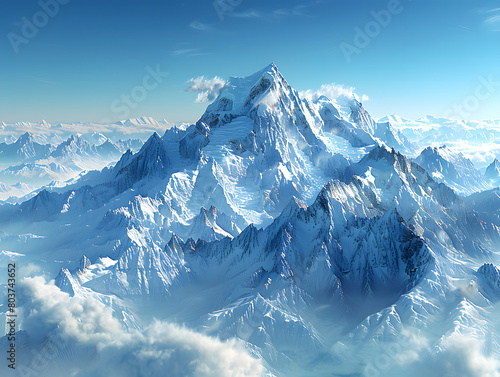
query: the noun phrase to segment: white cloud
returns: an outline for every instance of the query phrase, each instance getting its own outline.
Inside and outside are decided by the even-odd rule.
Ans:
[[[210,25],[202,23],[198,21],[194,21],[190,23],[189,26],[190,27],[196,30],[203,31],[209,31],[214,29],[210,26]]]
[[[492,9],[487,12],[488,16],[485,18],[484,23],[489,26],[493,28],[492,30],[495,31],[500,31],[500,8],[494,8],[496,9]]]
[[[304,16],[303,10],[307,9],[307,5],[301,5],[291,8],[284,8],[278,9],[273,12],[274,15],[279,16]]]
[[[410,337],[407,331],[406,336],[404,350],[399,354],[395,356],[395,360],[400,367],[392,369],[387,375],[400,375],[402,371],[411,371],[407,376],[416,376],[425,375],[429,377],[457,376],[464,377],[500,377],[500,362],[495,355],[489,355],[485,353],[486,348],[484,340],[480,340],[471,334],[462,334],[455,332],[447,336],[443,336],[436,347],[431,346],[432,342],[426,337],[415,333],[419,330],[414,329],[414,334]]]
[[[176,56],[193,56],[194,54],[198,54],[199,50],[195,49],[177,49],[179,50],[175,50],[171,51],[172,54]]]
[[[355,98],[359,100],[359,97],[355,93],[355,88],[347,86],[340,84],[332,83],[330,84],[324,84],[317,90],[308,90],[300,92],[299,95],[303,98],[307,98],[314,101],[322,96],[326,96],[331,100],[335,100],[342,96],[350,98],[354,96]],[[364,94],[361,97],[361,102],[369,101],[369,97]]]
[[[47,334],[53,326],[58,326],[60,336],[74,347],[73,353],[78,355],[78,361],[72,365],[72,375],[76,377],[99,376],[173,376],[228,376],[260,376],[263,372],[263,368],[259,360],[254,358],[235,340],[223,341],[183,327],[160,321],[156,321],[141,331],[124,329],[121,322],[113,316],[112,310],[94,298],[72,297],[58,289],[52,282],[48,283],[40,277],[26,279],[21,283],[24,296],[33,304],[30,313],[24,322],[24,330],[31,336],[39,339]],[[65,362],[60,360],[49,368],[50,374],[58,376],[68,372],[61,372],[58,366]],[[90,356],[94,358],[90,361],[81,362]]]
[[[185,91],[192,92],[197,92],[198,94],[196,101],[198,103],[212,101],[217,97],[222,89],[226,85],[226,81],[216,76],[213,78],[205,78],[204,75],[196,78],[192,78],[187,82],[191,84]]]
[[[47,327],[54,325],[59,326],[65,335],[82,343],[99,345],[114,342],[128,341],[130,336],[123,333],[120,322],[113,317],[111,310],[95,299],[85,299],[78,297],[71,297],[52,283],[47,283],[43,277],[26,278],[22,282],[23,293],[32,300],[36,308],[25,321],[25,328],[37,329],[43,324]]]
[[[228,14],[229,16],[237,18],[255,18],[253,19],[259,18],[263,18],[263,17],[262,13],[256,10],[252,9],[248,10],[247,10],[240,12],[233,12]]]
[[[32,263],[28,263],[25,265],[21,265],[20,270],[20,275],[24,277],[31,277],[36,275],[39,276],[43,273],[43,269],[39,265]]]
[[[445,372],[452,375],[459,375],[465,377],[474,377],[478,376],[485,377],[500,377],[500,361],[493,356],[484,355],[482,351],[483,343],[476,339],[458,333],[454,333],[443,340],[443,345],[445,349],[439,357],[439,363]]]
[[[398,341],[392,342],[377,341],[371,344],[367,343],[364,350],[354,347],[357,351],[350,356],[355,360],[358,355],[364,353],[368,355],[362,362],[365,368],[362,376],[395,377],[418,377],[422,376],[433,377],[500,377],[500,361],[495,353],[493,342],[489,345],[484,339],[484,334],[473,330],[462,333],[454,332],[444,335],[438,333],[424,333],[421,328],[412,328],[408,327],[401,330]]]

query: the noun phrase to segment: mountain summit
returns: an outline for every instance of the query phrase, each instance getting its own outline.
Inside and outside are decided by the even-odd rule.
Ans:
[[[29,132],[26,132],[18,138],[13,144],[0,143],[0,157],[2,164],[9,163],[17,163],[37,159],[45,158],[50,153],[52,148],[50,144],[43,145],[36,142],[33,137]]]
[[[424,168],[438,181],[443,182],[461,194],[468,195],[478,191],[486,190],[490,188],[483,175],[477,170],[472,162],[461,153],[458,153],[444,145],[438,148],[432,147],[426,147],[414,161]]]
[[[487,167],[485,174],[485,176],[491,180],[497,181],[500,180],[500,162],[496,157],[493,162]]]

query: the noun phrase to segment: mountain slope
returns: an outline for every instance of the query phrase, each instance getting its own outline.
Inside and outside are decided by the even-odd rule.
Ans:
[[[495,158],[493,162],[487,167],[485,174],[486,177],[496,185],[497,185],[500,180],[500,162],[499,160]]]
[[[434,178],[445,183],[454,189],[459,193],[464,195],[468,195],[474,192],[485,190],[491,188],[483,176],[474,166],[472,162],[461,153],[457,153],[445,146],[437,148],[429,147],[423,150],[419,156],[414,160],[420,165],[426,169]]]
[[[36,142],[30,133],[26,132],[21,136],[12,144],[0,143],[0,165],[10,164],[14,164],[25,161],[44,158],[51,152],[52,148],[50,144],[43,145]]]

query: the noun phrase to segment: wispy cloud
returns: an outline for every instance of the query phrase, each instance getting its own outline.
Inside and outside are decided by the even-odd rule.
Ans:
[[[172,50],[171,53],[172,55],[177,56],[188,56],[188,57],[204,55],[209,54],[206,52],[204,52],[198,49],[179,49],[175,50]]]
[[[274,16],[279,17],[283,17],[304,16],[308,17],[310,16],[306,11],[310,8],[318,5],[324,2],[324,0],[316,0],[316,1],[300,4],[293,6],[294,7],[276,9],[273,13]]]
[[[263,18],[263,14],[260,12],[254,9],[250,9],[245,11],[239,12],[233,12],[227,15],[229,16],[237,18],[252,18],[256,19],[259,18]]]
[[[483,22],[488,26],[491,27],[493,31],[500,31],[500,8],[495,8],[486,12],[487,15]]]
[[[228,16],[238,18],[259,19],[263,19],[272,20],[278,18],[300,16],[304,17],[304,16],[308,17],[307,9],[323,2],[318,0],[314,2],[305,4],[301,4],[286,8],[272,9],[263,10],[251,9],[239,12],[232,12],[227,14]]]
[[[211,31],[215,29],[211,26],[207,24],[198,21],[194,21],[189,24],[190,29],[191,28],[201,31]]]
[[[359,99],[355,92],[355,88],[347,86],[340,84],[332,83],[330,84],[324,84],[317,90],[308,90],[300,92],[299,94],[301,98],[306,98],[315,101],[321,97],[324,96],[331,100],[335,100],[341,97],[346,97],[350,98],[354,96],[358,101]],[[364,94],[361,97],[361,102],[369,101],[369,97]]]
[[[174,55],[187,55],[192,53],[198,50],[194,49],[179,49],[177,50],[173,50],[172,53]]]
[[[191,85],[185,90],[188,92],[194,92],[199,93],[195,102],[200,103],[204,102],[213,101],[219,94],[226,84],[226,81],[216,76],[213,78],[205,78],[204,75],[196,78],[192,78],[187,82]]]
[[[461,25],[459,25],[455,27],[451,27],[448,29],[458,31],[468,32],[472,31],[472,29],[468,27]]]
[[[495,13],[500,12],[500,8],[493,8],[495,9],[491,9],[486,12],[488,13]]]
[[[305,16],[308,15],[303,12],[309,7],[305,5],[299,5],[292,8],[283,8],[275,10],[273,13],[276,16]]]

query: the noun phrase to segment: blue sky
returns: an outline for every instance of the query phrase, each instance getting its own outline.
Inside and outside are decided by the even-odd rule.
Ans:
[[[19,0],[4,4],[0,17],[0,121],[40,121],[58,122],[116,120],[130,117],[149,116],[174,122],[195,122],[203,112],[209,102],[195,102],[198,96],[189,80],[203,75],[209,88],[212,77],[246,76],[274,61],[290,84],[300,91],[320,89],[321,85],[335,83],[355,88],[356,94],[369,96],[364,105],[375,118],[394,113],[413,120],[426,114],[474,119],[500,119],[500,23],[500,10],[496,1],[434,0],[372,0],[294,1],[206,0],[202,1],[52,0],[31,1]],[[360,30],[369,36],[356,45],[355,39]],[[52,4],[48,11],[42,9],[41,3]],[[373,13],[385,15],[377,21]],[[136,89],[146,83],[148,90]],[[35,23],[35,31],[25,25]],[[53,1],[58,1],[58,9],[53,8]]]

